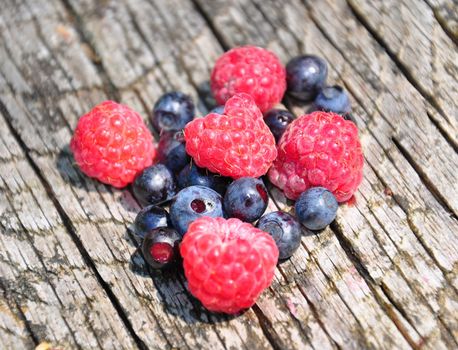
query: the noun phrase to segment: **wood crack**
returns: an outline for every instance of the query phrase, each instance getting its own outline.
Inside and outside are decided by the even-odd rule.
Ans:
[[[411,215],[409,213],[409,209],[407,208],[394,195],[393,199],[400,208],[402,209],[406,216],[409,227],[412,232],[416,237],[419,242],[428,255],[432,260],[436,266],[440,269],[444,276],[449,286],[455,290],[453,284],[448,277],[448,273],[439,263],[435,257],[434,254],[421,237],[419,231],[413,223],[411,219]],[[396,145],[397,141],[393,138],[392,139],[396,146],[402,155],[406,160],[414,169],[419,176],[422,182],[435,199],[438,200],[438,199],[427,185],[424,180],[420,175],[413,165],[397,145]],[[352,91],[351,87],[347,85],[344,80],[345,86],[352,96],[365,111],[367,115],[371,115],[362,102],[357,98],[355,93]],[[369,165],[379,181],[387,188],[389,187],[385,180],[380,175],[375,167],[371,163],[367,162],[365,163]],[[372,135],[382,150],[384,149],[377,139],[373,132],[370,128],[367,128],[368,132]],[[393,164],[401,174],[401,169],[398,169],[391,156],[384,150],[384,153],[387,158],[391,160]],[[450,209],[448,210],[441,201],[437,202],[451,215],[455,215]]]
[[[431,250],[421,236],[419,230],[413,222],[410,213],[409,208],[405,207],[404,203],[398,199],[396,195],[392,197],[395,202],[398,206],[404,213],[406,216],[407,222],[412,233],[414,234],[418,241],[437,267],[440,269],[445,279],[450,287],[456,290],[452,282],[448,277],[448,272],[439,262],[436,258],[433,251]],[[388,186],[384,179],[380,175],[376,169],[369,163],[368,163],[378,180],[388,189]],[[391,160],[391,156],[386,153],[384,154]]]
[[[201,5],[198,0],[190,0],[196,10],[203,19],[209,28],[210,28],[211,32],[217,41],[224,51],[228,51],[231,47],[224,38],[219,32],[214,23],[206,12]]]
[[[267,317],[263,313],[262,309],[257,305],[252,306],[256,316],[261,326],[263,333],[270,343],[274,349],[280,349],[285,348],[279,338],[275,336],[274,331]],[[213,35],[220,45],[224,51],[228,51],[229,47],[225,42],[222,36],[218,32],[216,28],[210,20],[206,13],[201,7],[199,3],[195,0],[191,0],[201,16],[202,16],[209,26]],[[178,57],[180,61],[181,65],[184,69],[189,81],[193,86],[199,95],[202,102],[203,102],[207,109],[213,108],[207,103],[207,98],[201,95],[201,93],[197,86],[194,84],[191,75],[183,61]],[[320,325],[332,344],[336,344],[323,327],[323,323],[320,321],[318,321],[319,325]],[[303,332],[302,328],[300,328],[305,337],[308,335]],[[315,312],[314,317],[317,318],[317,314]],[[151,46],[149,50],[152,50]],[[140,31],[139,27],[137,30]],[[311,343],[309,344],[313,347]]]
[[[283,344],[282,340],[278,338],[275,334],[275,330],[274,330],[273,326],[269,320],[264,314],[260,308],[256,303],[252,308],[258,320],[262,329],[263,333],[267,339],[274,350],[280,350],[288,348]]]
[[[96,57],[100,57],[95,45],[93,43],[91,39],[91,35],[86,31],[84,26],[82,17],[76,12],[68,0],[60,0],[66,10],[68,14],[70,21],[74,23],[74,28],[78,34],[81,42],[87,45]],[[87,56],[96,68],[98,74],[101,78],[105,94],[111,99],[118,101],[120,100],[120,96],[119,92],[106,71],[103,62],[100,60],[94,60],[91,56]]]
[[[383,301],[380,297],[376,289],[375,290],[376,283],[362,262],[352,246],[338,225],[333,221],[331,228],[335,234],[341,246],[361,276],[365,281],[378,303],[395,325],[399,331],[413,349],[417,350],[421,348],[421,346],[413,340],[408,331],[402,324],[402,323],[398,318],[395,313],[392,312],[392,306]]]
[[[449,118],[445,112],[434,97],[423,88],[418,82],[408,67],[398,59],[396,55],[380,35],[370,25],[359,10],[350,0],[345,0],[352,13],[379,45],[386,53],[397,67],[411,84],[420,94],[425,100],[429,102],[442,117],[450,122]],[[446,136],[445,139],[455,150],[458,146],[450,136]],[[314,22],[320,29],[325,37],[326,35],[325,31],[321,30],[320,24],[316,21],[311,10],[311,17]],[[440,124],[436,124],[442,130],[441,134],[447,135],[447,133]],[[304,0],[301,0],[308,9],[310,5]],[[332,43],[332,39],[327,36],[327,39]]]
[[[28,334],[30,338],[35,345],[38,345],[39,341],[38,337],[35,334],[32,329],[30,322],[26,317],[24,313],[14,298],[9,298],[14,300],[14,305],[10,305],[8,299],[9,290],[3,285],[2,279],[0,277],[0,288],[2,291],[2,298],[7,304],[11,311],[17,315],[23,324],[27,334]]]
[[[59,6],[58,21],[71,28],[72,43],[54,35],[54,21],[41,22],[38,7],[29,11],[37,17],[34,27],[44,25],[35,47],[17,45],[17,36],[5,30],[4,38],[14,54],[6,67],[17,64],[18,73],[3,70],[0,81],[6,94],[3,103],[9,128],[16,130],[14,137],[27,155],[18,165],[32,164],[29,173],[42,173],[30,188],[25,183],[30,180],[22,170],[11,181],[5,172],[0,182],[10,197],[21,195],[14,207],[23,208],[22,188],[34,192],[36,201],[46,199],[50,208],[62,203],[53,216],[42,215],[39,211],[27,221],[23,212],[18,214],[36,242],[48,242],[43,237],[54,229],[59,232],[54,256],[51,244],[43,259],[50,269],[42,270],[36,262],[24,271],[35,280],[45,273],[61,293],[58,278],[67,272],[68,283],[88,284],[78,276],[88,275],[116,319],[116,327],[92,320],[95,330],[122,329],[123,337],[135,346],[133,332],[148,346],[191,348],[205,344],[216,349],[262,347],[283,348],[382,347],[388,344],[409,348],[401,329],[418,345],[444,346],[452,342],[443,326],[448,320],[450,329],[456,328],[450,303],[454,300],[448,284],[457,283],[452,265],[457,251],[446,246],[446,240],[433,235],[442,228],[450,235],[456,221],[427,186],[399,148],[390,142],[393,134],[454,208],[448,187],[440,182],[440,175],[449,183],[454,176],[422,166],[420,152],[410,147],[418,136],[423,148],[428,150],[428,140],[419,128],[414,128],[414,135],[397,133],[410,125],[390,120],[390,107],[378,104],[395,99],[394,111],[426,113],[436,128],[426,130],[445,150],[445,154],[451,156],[453,143],[442,138],[451,133],[440,113],[417,91],[365,28],[353,16],[345,3],[338,8],[350,17],[345,29],[357,28],[370,47],[369,53],[347,52],[345,47],[361,49],[354,40],[342,45],[326,22],[333,20],[314,8],[322,29],[312,20],[301,24],[300,16],[309,17],[300,3],[280,4],[238,0],[235,6],[222,6],[198,0],[161,2],[156,0],[126,1],[115,6],[108,2],[82,4],[72,0],[55,0]],[[55,158],[65,143],[79,114],[107,92],[108,96],[147,111],[164,89],[177,88],[197,97],[198,111],[206,111],[210,105],[206,82],[211,65],[223,48],[249,42],[269,47],[285,56],[296,54],[303,36],[311,49],[336,59],[337,75],[346,79],[369,118],[360,118],[370,129],[361,137],[368,145],[370,166],[378,169],[361,186],[368,208],[345,208],[359,220],[343,218],[337,222],[356,258],[369,275],[364,277],[331,229],[326,231],[320,237],[304,236],[299,255],[280,267],[272,288],[260,300],[254,309],[234,320],[208,314],[187,294],[183,275],[172,278],[128,270],[126,263],[133,248],[124,241],[126,224],[132,220],[135,203],[130,203],[129,192],[105,191],[104,186],[83,177],[64,154],[57,174]],[[403,109],[390,81],[376,78],[376,68],[369,63],[373,55],[380,56],[381,69],[408,91],[418,103],[419,107]],[[69,244],[73,247],[76,267],[58,269],[60,251]],[[34,255],[11,248],[12,266],[18,269]],[[13,239],[18,220],[8,221],[5,239]],[[393,190],[390,199],[369,191],[383,191],[383,183],[389,183]],[[43,66],[48,71],[28,81],[30,69]],[[84,326],[88,335],[92,333],[83,316],[78,325],[69,318],[74,329]],[[430,277],[431,285],[417,285],[415,280]],[[417,217],[425,205],[432,208],[426,217]],[[53,63],[34,60],[37,51]],[[78,51],[87,47],[93,52],[78,57]],[[450,115],[438,94],[434,99]],[[18,60],[17,49],[27,55],[24,61]],[[315,35],[322,41],[318,46],[309,40]],[[72,57],[80,60],[82,67],[74,68]],[[119,244],[111,246],[109,229]],[[26,92],[30,85],[44,94]],[[0,166],[7,170],[16,164],[6,164],[0,160]],[[10,217],[11,209],[1,212],[2,218]],[[53,298],[44,300],[62,310]],[[40,125],[48,119],[60,125]],[[430,160],[436,166],[446,156]],[[284,210],[292,210],[278,195]],[[368,72],[370,85],[361,81]],[[413,178],[406,183],[403,172]],[[388,275],[379,282],[380,271]],[[56,110],[52,100],[57,98],[59,106]],[[34,323],[30,330],[41,333]],[[420,122],[430,124],[423,114]],[[435,24],[442,38],[448,39]],[[20,248],[22,241],[17,240],[15,247]],[[428,339],[419,338],[420,330]],[[41,83],[46,81],[46,88],[40,89]],[[48,72],[54,79],[45,80]],[[398,53],[399,60],[409,66]],[[10,146],[6,140],[0,147]],[[26,334],[15,327],[17,334]],[[376,180],[383,175],[385,182]]]
[[[154,58],[157,63],[156,67],[157,67],[162,74],[167,78],[167,73],[159,62],[159,60],[154,51],[154,48],[150,44],[138,23],[136,18],[130,8],[128,8],[127,11],[131,20],[134,29],[148,49]],[[184,70],[187,76],[188,80],[191,84],[196,92],[200,97],[200,92],[198,88],[194,83],[184,63],[181,59],[181,56],[178,56],[179,61],[180,65]],[[148,111],[148,108],[146,103],[141,95],[138,90],[134,86],[133,90],[145,110]],[[212,326],[218,339],[220,340],[222,346],[226,347],[224,342],[216,328],[217,327]],[[194,340],[197,344],[197,338],[192,328],[191,327],[191,332],[193,335]],[[180,332],[182,339],[188,347],[184,334]],[[194,299],[190,298],[191,302],[193,302],[195,309],[199,309],[199,306],[194,303]],[[183,291],[187,289],[182,282]],[[205,104],[205,100],[201,97],[201,101]],[[154,281],[152,273],[150,271],[150,276]],[[158,134],[154,131],[157,140],[158,138]],[[156,289],[160,294],[160,287]],[[165,301],[165,297],[163,294],[162,296]],[[178,330],[182,327],[177,326]]]
[[[422,182],[429,191],[441,205],[450,215],[453,219],[458,221],[458,214],[448,204],[445,197],[442,195],[418,165],[413,158],[396,137],[392,137],[392,141],[396,147],[403,156],[412,167],[418,175]]]
[[[361,322],[353,310],[345,299],[341,292],[337,287],[334,280],[323,268],[314,255],[302,240],[301,244],[312,258],[320,271],[325,277],[328,282],[334,289],[342,302],[348,310],[355,320],[359,326],[358,330],[357,330],[363,341],[366,348],[368,349],[372,347],[368,340],[366,335],[363,331],[364,328]],[[332,265],[337,269],[334,263],[331,260]],[[350,260],[354,266],[354,261],[350,259]],[[363,278],[364,280],[364,276],[360,276]],[[360,273],[358,269],[356,270]],[[372,295],[374,293],[371,291]]]
[[[424,0],[426,4],[430,7],[432,12],[433,12],[435,18],[441,27],[442,29],[455,44],[458,45],[458,36],[456,32],[453,32],[451,28],[450,29],[447,23],[442,16],[440,16],[438,9],[434,8],[430,2],[430,0]]]
[[[418,167],[410,156],[404,148],[404,153],[400,150],[403,155],[406,159],[412,166],[419,176],[426,187],[432,194],[435,198],[439,198],[438,203],[448,212],[449,212],[456,218],[457,214],[453,210],[447,203],[445,198],[436,188],[427,177],[420,167]],[[344,52],[334,43],[333,39],[329,36],[321,25],[316,19],[309,7],[309,6],[305,1],[305,5],[311,14],[310,13],[310,17],[314,23],[321,33],[328,41],[342,56],[345,60],[349,63],[347,58]],[[391,122],[380,109],[376,106],[377,111],[381,114],[387,122],[389,124],[394,128]],[[401,145],[393,136],[392,139],[395,144]],[[455,149],[454,143],[446,142],[454,149]],[[363,106],[364,106],[356,97],[355,99]],[[442,129],[441,134],[446,133]],[[410,158],[406,158],[405,156],[406,155]],[[355,95],[352,93],[353,97]],[[446,140],[449,141],[449,138]],[[351,92],[351,88],[349,91]]]
[[[325,324],[321,319],[315,305],[313,303],[307,295],[307,294],[303,288],[303,287],[298,284],[298,288],[300,292],[304,297],[311,311],[318,323],[334,346],[339,350],[343,349],[342,348],[333,338],[328,331],[325,326]]]
[[[379,284],[387,298],[406,320],[408,320],[411,326],[420,334],[419,330],[415,326],[411,319],[406,312],[388,293],[390,293],[390,289],[383,281]],[[381,248],[386,256],[388,256],[391,263],[396,267],[397,273],[399,273],[412,290],[416,290],[415,286],[412,285],[406,277],[403,271],[397,267],[395,262],[389,255],[379,240],[378,235],[374,235],[375,238],[378,244]],[[382,223],[377,216],[373,212],[372,207],[369,206],[368,210],[373,214],[375,219],[382,229],[386,234],[394,246],[399,250],[399,247],[386,230]],[[423,301],[428,307],[430,311],[434,314],[435,312],[429,303],[421,293],[420,297]],[[444,277],[445,281],[449,287],[453,288],[456,291],[454,287],[447,278],[447,277],[440,268],[438,265],[438,267]],[[449,329],[446,323],[441,320],[438,315],[438,318],[443,326],[447,329],[451,336],[453,337],[453,332]],[[376,230],[372,225],[366,217],[365,214],[360,211],[361,215],[363,215],[366,219],[374,232],[376,232]],[[362,259],[358,257],[358,258],[363,265]],[[428,255],[430,254],[425,250]]]
[[[6,123],[11,133],[24,152],[29,164],[40,181],[46,192],[49,198],[58,212],[59,216],[86,264],[94,274],[98,282],[107,295],[125,326],[139,348],[143,350],[147,350],[147,347],[135,332],[126,315],[120,303],[107,283],[103,280],[94,263],[85,249],[83,244],[76,233],[75,229],[71,220],[66,213],[64,209],[56,197],[48,181],[44,178],[37,165],[28,152],[28,148],[18,133],[14,128],[11,122],[12,118],[2,101],[0,101],[0,112],[4,115]]]
[[[49,277],[49,273],[55,273],[47,269],[46,264],[42,257],[37,250],[34,245],[33,239],[30,235],[30,231],[25,228],[21,222],[22,229],[26,236],[28,241],[29,242],[45,273],[43,273],[39,276],[49,285],[55,296],[63,309],[64,307],[64,303],[61,298],[54,284],[50,281]],[[65,317],[62,317],[74,340],[77,347],[81,348],[81,347],[78,341],[78,337],[76,336],[75,332],[68,322]],[[99,347],[101,348],[103,347],[98,338],[97,333],[94,329],[92,324],[86,316],[86,319]],[[33,192],[30,188],[29,190],[37,203],[40,201],[35,196]],[[10,203],[11,207],[12,205],[10,195],[6,195]],[[57,243],[63,252],[64,250],[59,241],[58,240]],[[84,294],[84,290],[80,284],[81,289]],[[29,271],[33,273],[37,272],[33,270]],[[73,274],[73,270],[70,266],[70,269]],[[23,261],[26,261],[25,257]],[[52,224],[48,222],[50,225]]]

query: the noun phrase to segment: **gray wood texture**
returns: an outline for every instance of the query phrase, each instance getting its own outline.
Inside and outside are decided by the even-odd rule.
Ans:
[[[320,1],[208,0],[3,0],[0,13],[0,349],[14,349],[270,349],[450,349],[458,347],[458,164],[456,2],[438,0],[412,1],[326,0]],[[192,95],[202,116],[214,105],[208,86],[209,74],[217,57],[232,46],[254,44],[271,49],[284,61],[300,53],[313,53],[326,57],[330,66],[329,81],[344,85],[351,95],[366,160],[364,179],[353,203],[341,205],[336,223],[318,235],[304,234],[300,249],[292,259],[278,266],[273,284],[252,308],[236,318],[208,313],[187,291],[183,274],[149,272],[136,250],[137,243],[128,230],[139,208],[129,190],[116,190],[85,177],[74,164],[68,144],[79,116],[104,99],[114,99],[135,108],[145,119],[158,97],[166,91],[181,90]],[[278,189],[272,187],[269,210],[294,210]],[[286,99],[285,106],[300,116],[306,108]]]

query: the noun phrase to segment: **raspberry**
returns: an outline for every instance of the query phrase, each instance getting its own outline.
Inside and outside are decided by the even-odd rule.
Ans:
[[[260,111],[250,96],[246,94],[238,94],[228,100],[225,106],[224,114],[211,113],[204,118],[198,118],[187,124],[185,130],[186,150],[188,154],[192,156],[196,164],[200,167],[206,168],[213,172],[236,179],[242,177],[260,177],[266,173],[277,155],[274,137],[266,124]]]
[[[254,304],[261,292],[271,284],[279,254],[275,241],[269,234],[235,218],[230,219],[203,217],[193,222],[189,227],[181,244],[180,249],[183,259],[184,269],[190,292],[201,301],[204,306],[211,311],[233,314]]]
[[[277,57],[271,52],[263,48],[252,46],[244,46],[232,49],[225,53],[217,60],[212,72],[210,81],[213,94],[218,104],[223,104],[236,93],[247,93],[251,95],[262,112],[265,112],[281,101],[286,89],[286,73],[285,69]]]
[[[75,159],[83,173],[100,181],[118,188],[122,188],[132,182],[138,173],[146,167],[152,164],[156,151],[153,144],[152,136],[138,113],[125,106],[112,101],[104,101],[79,119],[77,126],[70,144]]]
[[[341,116],[331,112],[322,112],[318,111],[298,118],[289,125],[278,144],[278,157],[269,172],[269,178],[272,183],[283,190],[287,198],[296,200],[300,194],[311,187],[323,186],[331,191],[339,202],[344,202],[351,198],[362,180],[363,172],[363,155],[358,135],[358,130],[353,122],[344,120]]]

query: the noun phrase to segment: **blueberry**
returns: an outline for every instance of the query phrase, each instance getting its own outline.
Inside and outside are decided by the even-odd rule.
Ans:
[[[315,97],[314,105],[317,110],[330,111],[339,114],[348,114],[351,110],[351,105],[347,92],[340,86],[337,85],[333,86],[326,87]]]
[[[135,178],[133,185],[133,192],[138,201],[144,206],[151,204],[157,204],[170,199],[176,194],[176,183],[172,173],[164,164],[157,164],[146,168]]]
[[[319,230],[323,229],[335,219],[338,207],[338,202],[332,193],[324,187],[315,187],[307,190],[301,194],[295,204],[296,215],[300,222],[307,228],[311,230]]]
[[[294,98],[307,102],[313,100],[325,84],[327,76],[327,65],[325,60],[319,57],[312,55],[304,55],[302,56],[298,56],[290,60],[286,66],[287,78],[287,92]]]
[[[267,207],[268,201],[268,196],[266,188],[262,180],[249,177],[243,177],[231,183],[227,189],[224,199],[224,207],[226,214],[230,217],[234,217],[246,222],[253,222],[262,216]]]
[[[215,107],[209,112],[212,113],[223,114],[224,112],[224,105],[220,105]]]
[[[276,140],[278,143],[278,141],[284,132],[286,128],[294,119],[294,115],[288,111],[279,109],[270,109],[264,116],[264,120],[270,129]]]
[[[181,237],[176,230],[164,227],[160,227],[151,230],[147,233],[141,247],[142,253],[147,263],[152,267],[156,269],[160,269],[172,266],[179,258],[179,244],[181,240]]]
[[[185,142],[182,129],[178,131],[164,132],[160,137],[158,148],[157,158],[160,163],[165,164],[171,171],[176,173],[185,167],[185,165],[189,163],[190,158],[185,149]]]
[[[179,130],[184,128],[186,124],[194,118],[195,112],[195,107],[191,97],[180,92],[171,92],[163,95],[156,103],[153,109],[151,120],[153,127],[159,132],[164,131]]]
[[[178,183],[181,189],[189,186],[198,185],[211,188],[223,196],[230,180],[227,178],[213,173],[205,169],[197,167],[195,164],[189,164],[182,169],[178,176]]]
[[[166,210],[160,207],[154,205],[150,205],[142,209],[137,215],[135,219],[134,226],[136,235],[140,237],[140,238],[144,238],[147,232],[158,227],[166,227],[170,224],[170,219],[168,214]]]
[[[301,240],[301,227],[298,221],[290,214],[280,211],[276,211],[267,214],[260,218],[256,226],[263,231],[268,232],[274,239],[279,250],[279,260],[290,258],[299,247]]]
[[[190,223],[198,218],[203,216],[216,217],[224,217],[223,211],[222,198],[216,191],[209,188],[201,186],[191,186],[186,188],[185,188],[179,192],[171,205],[170,210],[171,221],[173,225],[181,235],[185,234]]]

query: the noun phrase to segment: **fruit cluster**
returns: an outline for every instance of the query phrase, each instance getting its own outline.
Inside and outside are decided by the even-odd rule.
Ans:
[[[131,184],[134,195],[143,208],[134,221],[134,233],[142,239],[141,250],[146,262],[153,268],[162,269],[182,263],[190,292],[208,309],[215,312],[236,313],[253,305],[261,292],[271,284],[277,262],[291,257],[301,243],[301,225],[310,230],[322,230],[335,219],[339,203],[349,200],[362,180],[363,157],[356,126],[349,118],[350,102],[344,90],[338,86],[326,87],[327,65],[323,59],[309,55],[293,58],[285,68],[274,54],[262,48],[247,46],[229,50],[218,59],[211,75],[211,85],[216,101],[221,104],[204,117],[196,118],[194,104],[190,97],[180,92],[166,93],[155,103],[150,119],[152,125],[160,135],[158,147],[154,146],[151,134],[139,115],[127,107],[111,101],[105,101],[80,118],[70,145],[76,161],[84,173],[119,188]],[[268,178],[271,183],[283,190],[288,198],[295,200],[295,216],[280,210],[263,215],[270,200],[264,180]],[[297,118],[285,109],[271,109],[281,101],[285,92],[292,98],[312,103],[313,112]]]

